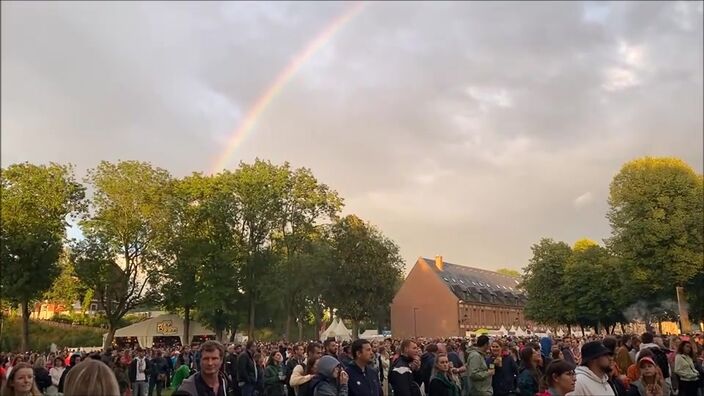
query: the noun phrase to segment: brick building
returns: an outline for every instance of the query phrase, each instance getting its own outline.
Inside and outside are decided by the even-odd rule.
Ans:
[[[439,256],[434,259],[419,258],[394,298],[391,307],[391,331],[394,338],[464,336],[469,332],[479,329],[499,329],[502,325],[508,328],[514,326],[531,327],[531,323],[527,322],[523,314],[526,298],[523,292],[517,289],[518,279],[490,271],[447,263]]]

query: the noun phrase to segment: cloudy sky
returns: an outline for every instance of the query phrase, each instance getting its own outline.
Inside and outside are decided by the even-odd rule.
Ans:
[[[530,256],[530,246],[544,235],[572,243],[581,236],[601,240],[610,234],[605,216],[609,182],[624,162],[642,155],[679,156],[702,173],[703,41],[702,2],[538,3],[419,3],[387,2],[367,4],[302,66],[263,113],[229,160],[229,166],[258,157],[311,168],[316,176],[346,197],[346,210],[374,223],[399,244],[410,266],[418,256],[442,255],[450,262],[490,269],[523,267]],[[347,3],[145,2],[76,3],[2,2],[2,166],[21,161],[74,163],[80,176],[100,160],[145,159],[181,177],[193,171],[208,172],[248,110],[296,54],[351,5]]]

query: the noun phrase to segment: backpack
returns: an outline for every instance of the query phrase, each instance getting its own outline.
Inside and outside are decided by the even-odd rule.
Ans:
[[[662,372],[663,378],[669,378],[670,376],[669,364],[667,356],[665,352],[660,348],[653,347],[648,349],[654,354],[654,359],[653,359]]]

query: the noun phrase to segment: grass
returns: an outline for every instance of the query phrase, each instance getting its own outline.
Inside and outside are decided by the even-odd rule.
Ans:
[[[102,345],[102,336],[106,331],[105,329],[80,327],[72,327],[48,321],[34,320],[30,320],[29,329],[29,345],[30,349],[37,352],[49,350],[52,343],[56,344],[58,348],[67,347],[82,347],[98,346]],[[0,350],[7,351],[18,351],[21,343],[21,318],[11,318],[4,318],[2,337],[0,339]]]

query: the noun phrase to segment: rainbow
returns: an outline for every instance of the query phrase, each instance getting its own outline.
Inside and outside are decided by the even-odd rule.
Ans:
[[[227,141],[226,147],[216,159],[210,173],[219,172],[225,168],[235,150],[244,140],[252,130],[258,120],[272,102],[282,91],[287,84],[310,58],[321,48],[347,23],[363,9],[364,1],[355,2],[347,9],[333,20],[298,53],[290,61],[280,72],[274,80],[258,98]]]

